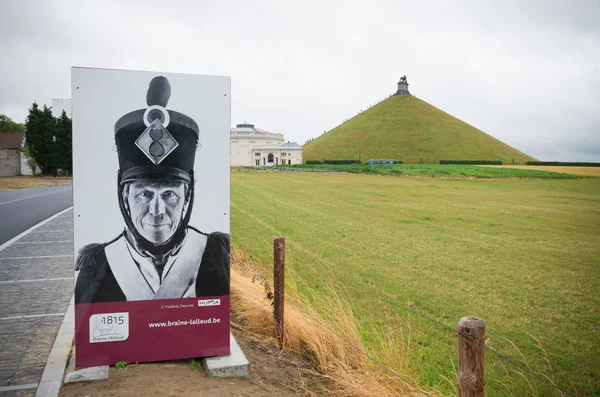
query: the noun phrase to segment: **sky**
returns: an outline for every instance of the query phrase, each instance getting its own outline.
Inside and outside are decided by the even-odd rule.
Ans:
[[[302,143],[329,130],[396,91],[399,78],[406,74],[412,94],[541,161],[600,161],[600,0],[418,1],[312,1],[229,1],[225,0],[171,1],[41,1],[1,0],[0,5],[0,112],[23,123],[33,102],[50,106],[53,98],[71,98],[70,75],[72,66],[78,66],[227,76],[231,77],[231,125],[247,122],[271,132],[283,133],[286,140]]]

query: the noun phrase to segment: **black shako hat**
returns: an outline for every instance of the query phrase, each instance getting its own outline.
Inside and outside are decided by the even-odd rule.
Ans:
[[[120,209],[129,231],[135,239],[140,250],[151,255],[162,255],[170,252],[178,246],[185,236],[185,231],[189,222],[194,199],[194,169],[195,154],[199,139],[199,128],[195,121],[182,113],[165,109],[171,94],[169,81],[164,76],[157,76],[150,81],[146,97],[148,108],[136,110],[122,116],[115,124],[115,140],[119,160],[118,183],[118,197]],[[189,186],[186,199],[188,208],[176,231],[169,240],[159,244],[152,243],[143,237],[136,228],[131,219],[129,209],[123,197],[123,192],[127,183],[138,179],[175,180],[186,182]]]
[[[156,179],[160,180],[173,179],[191,183],[196,151],[199,139],[199,129],[197,123],[190,117],[176,111],[165,109],[171,94],[171,88],[168,79],[162,76],[156,76],[150,82],[146,97],[148,108],[135,110],[122,116],[115,124],[115,140],[119,160],[120,184],[138,179]]]

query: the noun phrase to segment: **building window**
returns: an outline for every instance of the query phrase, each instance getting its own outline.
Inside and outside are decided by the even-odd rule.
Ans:
[[[255,160],[256,167],[257,166],[261,165],[260,164],[260,160],[259,159]]]
[[[291,160],[288,160],[288,165],[291,165]]]
[[[255,152],[255,156],[259,157],[260,156],[260,152]]]
[[[273,163],[274,159],[273,153],[269,153],[268,156],[268,161],[269,163]]]
[[[283,153],[281,153],[281,155],[282,157],[287,155],[286,154],[285,152]]]

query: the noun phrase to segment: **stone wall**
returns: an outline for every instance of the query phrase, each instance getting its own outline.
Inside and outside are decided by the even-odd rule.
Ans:
[[[21,168],[19,150],[17,149],[0,149],[0,176],[13,176],[20,175]]]

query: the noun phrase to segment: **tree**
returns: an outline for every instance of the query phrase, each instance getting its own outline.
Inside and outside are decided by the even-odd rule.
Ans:
[[[57,149],[56,137],[57,133],[57,119],[53,115],[51,109],[44,105],[42,116],[44,132],[43,135],[46,139],[47,151],[47,168],[46,173],[51,173],[55,174],[60,165],[60,158]]]
[[[71,175],[72,167],[72,121],[63,109],[61,116],[57,121],[56,134],[56,154],[58,157],[57,166]]]
[[[24,132],[25,128],[23,124],[14,121],[9,117],[3,114],[0,114],[0,132]]]
[[[26,121],[26,143],[29,152],[37,164],[43,174],[51,173],[56,166],[57,160],[54,150],[55,148],[53,138],[56,134],[57,121],[53,116],[51,110],[45,106],[41,111],[38,105],[34,102],[31,109],[29,109],[29,114]]]
[[[32,159],[43,174],[54,174],[59,168],[70,174],[72,173],[72,121],[63,110],[59,119],[54,117],[51,110],[45,106],[41,110],[35,101],[29,110],[29,114],[26,121],[25,146],[25,150],[28,156]]]

